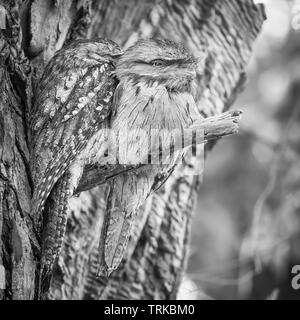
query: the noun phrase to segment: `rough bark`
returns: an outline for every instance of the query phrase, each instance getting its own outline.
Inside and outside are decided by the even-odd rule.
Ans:
[[[245,80],[244,69],[250,55],[252,46],[264,19],[263,7],[255,6],[251,0],[229,1],[188,0],[182,1],[154,1],[120,0],[84,1],[32,0],[23,1],[12,0],[0,3],[1,30],[0,49],[1,58],[0,79],[0,248],[0,299],[33,299],[36,265],[34,237],[31,220],[28,215],[31,191],[30,173],[28,169],[28,156],[29,152],[27,120],[35,83],[41,74],[46,63],[63,44],[76,38],[107,37],[126,47],[139,38],[152,36],[167,38],[183,42],[198,56],[205,53],[207,57],[203,76],[199,78],[199,91],[201,95],[199,110],[206,116],[220,113],[231,105]],[[148,199],[143,207],[122,266],[107,279],[96,278],[97,264],[97,250],[106,198],[107,188],[105,184],[85,192],[70,201],[72,209],[69,219],[62,253],[55,267],[54,277],[49,297],[55,299],[169,299],[175,297],[186,262],[189,233],[193,209],[201,178],[198,171],[203,167],[200,158],[188,158],[180,168],[175,171],[164,186]]]

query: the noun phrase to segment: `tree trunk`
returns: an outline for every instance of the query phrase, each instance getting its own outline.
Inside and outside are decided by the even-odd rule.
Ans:
[[[150,37],[167,38],[182,42],[197,56],[206,53],[205,72],[199,79],[199,91],[202,95],[198,108],[204,116],[213,115],[227,109],[233,103],[245,80],[244,69],[251,53],[251,48],[265,18],[263,7],[254,5],[251,0],[214,1],[210,0],[130,1],[52,0],[11,0],[0,3],[0,51],[1,55],[0,82],[0,292],[0,299],[33,299],[36,279],[37,256],[32,222],[29,216],[32,187],[28,162],[30,148],[27,121],[35,86],[46,64],[56,51],[65,43],[78,38],[106,37],[126,48],[139,38]],[[106,200],[107,188],[105,183],[81,194],[70,201],[72,210],[69,218],[62,252],[56,264],[49,298],[56,299],[170,299],[175,298],[185,268],[192,214],[200,183],[201,157],[190,156],[181,167],[175,170],[164,186],[149,198],[140,210],[140,216],[121,267],[107,279],[96,277],[98,244]]]

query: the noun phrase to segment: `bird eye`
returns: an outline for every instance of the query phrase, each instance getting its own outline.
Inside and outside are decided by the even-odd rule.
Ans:
[[[152,66],[164,66],[165,64],[166,63],[162,60],[160,59],[156,59],[151,61]]]

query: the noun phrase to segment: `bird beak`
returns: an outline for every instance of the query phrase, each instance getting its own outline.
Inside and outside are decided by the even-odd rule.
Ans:
[[[195,78],[197,73],[197,59],[195,57],[191,56],[190,57],[184,60],[182,64],[182,65],[185,69],[188,74],[193,78]]]
[[[124,54],[122,53],[118,54],[114,54],[112,55],[112,59],[115,61],[119,60],[119,58]]]
[[[208,55],[200,55],[202,56],[197,56],[199,57],[195,58],[196,69],[200,71],[205,69],[205,64],[207,56]]]
[[[191,66],[195,66],[197,63],[197,59],[193,56],[189,56],[191,57],[186,58],[183,62],[184,65]]]
[[[123,53],[121,54],[114,54],[110,56],[110,60],[115,67],[116,67],[117,64],[120,58],[123,54]]]

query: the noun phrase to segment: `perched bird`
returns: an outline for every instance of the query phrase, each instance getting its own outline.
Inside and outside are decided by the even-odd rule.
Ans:
[[[31,137],[31,149],[30,164],[34,188],[31,204],[31,212],[36,228],[42,235],[40,277],[41,290],[45,291],[49,285],[54,262],[60,251],[67,221],[68,201],[71,197],[81,175],[85,164],[95,156],[102,153],[105,143],[105,137],[100,137],[99,132],[109,124],[108,118],[111,113],[114,93],[118,83],[113,73],[115,69],[115,61],[123,52],[118,45],[111,41],[103,39],[91,41],[79,40],[63,48],[55,54],[46,67],[36,89],[33,106],[30,117]],[[56,203],[49,214],[43,209],[51,191]]]
[[[118,175],[110,181],[110,191],[107,201],[107,209],[102,229],[99,250],[100,261],[99,275],[108,275],[117,268],[122,259],[138,209],[148,196],[165,181],[178,161],[193,143],[193,138],[187,139],[183,147],[182,142],[182,132],[187,129],[200,130],[208,135],[212,120],[202,118],[195,103],[196,93],[196,77],[198,62],[183,45],[167,40],[150,39],[138,41],[124,52],[112,41],[101,39],[90,41],[78,41],[60,50],[49,62],[37,88],[31,118],[32,141],[31,168],[34,186],[32,201],[32,213],[36,224],[42,231],[41,283],[49,285],[53,264],[59,254],[65,230],[69,200],[77,186],[86,164],[104,164],[113,159],[120,164],[143,165],[138,171]],[[50,191],[58,203],[47,215],[43,211]],[[217,120],[225,121],[236,129],[236,118],[240,112],[220,116]],[[172,153],[164,153],[164,146],[171,144]],[[176,139],[181,141],[176,144]]]

